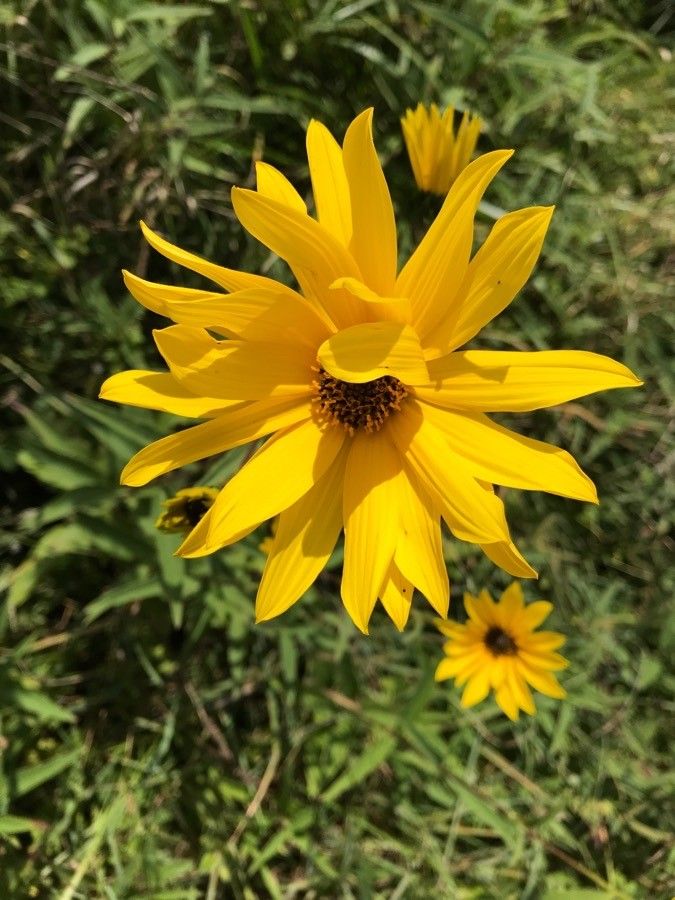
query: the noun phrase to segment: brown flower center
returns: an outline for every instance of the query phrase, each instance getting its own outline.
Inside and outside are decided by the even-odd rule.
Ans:
[[[399,409],[408,392],[405,386],[393,376],[384,376],[365,383],[354,383],[339,380],[330,375],[322,368],[318,368],[314,383],[315,391],[314,401],[318,407],[320,418],[333,424],[340,424],[352,435],[359,430],[370,432],[379,431],[388,417]]]
[[[488,650],[495,656],[508,655],[512,655],[516,653],[518,649],[517,644],[510,635],[498,626],[491,626],[484,637],[484,643]]]

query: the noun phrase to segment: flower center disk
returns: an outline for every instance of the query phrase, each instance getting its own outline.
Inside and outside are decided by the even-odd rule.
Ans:
[[[518,648],[516,643],[510,635],[497,626],[492,626],[487,632],[484,638],[484,643],[488,650],[495,656],[508,655],[512,655],[516,653]]]
[[[322,368],[318,368],[315,382],[315,401],[319,408],[321,417],[326,421],[343,426],[351,435],[360,430],[371,432],[379,431],[386,420],[392,413],[399,410],[402,402],[408,394],[406,387],[397,379],[392,376],[384,376],[365,383],[354,383],[339,380],[330,375]]]

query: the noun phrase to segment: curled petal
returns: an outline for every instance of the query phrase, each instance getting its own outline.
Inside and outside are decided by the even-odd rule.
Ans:
[[[385,376],[392,376],[407,384],[415,383],[428,377],[425,363],[419,340],[411,327],[399,322],[385,321],[356,325],[339,332],[328,339],[319,348],[318,359],[322,367],[335,378],[355,383],[363,383]]]
[[[158,252],[175,263],[204,276],[229,291],[242,290],[253,288],[273,288],[278,287],[278,283],[268,277],[233,270],[210,262],[194,254],[188,252],[167,241],[141,221],[140,225],[143,235],[148,243]]]

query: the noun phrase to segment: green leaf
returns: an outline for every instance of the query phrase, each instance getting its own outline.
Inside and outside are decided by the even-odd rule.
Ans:
[[[111,51],[109,45],[100,43],[91,43],[85,45],[77,50],[70,58],[68,62],[57,69],[54,74],[54,80],[59,81],[66,80],[72,76],[74,69],[85,68],[90,64],[106,56]]]
[[[81,525],[76,523],[56,525],[46,532],[36,544],[33,555],[36,560],[43,560],[67,554],[87,553],[95,546],[91,535],[87,529]]]
[[[156,416],[150,418],[147,413],[126,409],[122,412],[117,408],[102,401],[96,401],[70,394],[63,399],[76,413],[83,426],[104,446],[108,447],[118,459],[126,460],[142,446],[157,438],[157,428],[152,426],[157,420]]]
[[[598,890],[587,888],[566,888],[563,890],[555,889],[547,891],[542,896],[541,900],[610,900],[614,896],[620,896],[611,894],[603,890]]]
[[[6,814],[0,816],[0,835],[18,834],[25,833],[38,833],[42,831],[47,827],[46,823],[24,817]]]
[[[79,460],[44,448],[34,447],[20,450],[17,454],[17,462],[21,466],[39,481],[52,487],[64,490],[71,490],[94,485],[101,480],[101,475],[95,469]]]
[[[457,798],[461,801],[468,812],[479,822],[493,829],[504,841],[508,845],[512,847],[517,843],[519,830],[517,826],[478,795],[476,791],[457,777],[446,774],[438,779],[443,784],[430,781],[425,785],[426,794],[441,805],[451,809],[456,808]],[[455,796],[449,792],[446,788],[453,792]]]
[[[63,139],[62,141],[64,148],[70,147],[87,118],[96,105],[96,101],[92,98],[87,96],[81,96],[75,100],[71,107],[63,132]]]
[[[85,620],[89,623],[100,617],[104,613],[111,609],[154,597],[162,597],[162,586],[158,579],[143,578],[135,581],[125,583],[107,591],[85,608],[84,613]]]
[[[33,559],[27,559],[15,569],[7,573],[3,573],[0,589],[8,584],[8,589],[6,601],[7,605],[11,610],[15,610],[30,597],[36,585],[39,573],[39,567],[37,561]]]
[[[44,694],[35,691],[31,691],[15,685],[9,685],[6,689],[0,692],[0,696],[4,695],[2,704],[14,705],[19,707],[43,721],[49,722],[72,723],[76,721],[74,714],[69,710],[60,706]]]
[[[45,762],[17,769],[15,773],[8,775],[12,796],[20,797],[59,775],[63,771],[76,763],[80,758],[80,749],[55,755]]]
[[[209,16],[213,13],[208,6],[187,5],[183,6],[164,4],[146,4],[138,6],[126,16],[126,21],[130,22],[149,21],[161,20],[169,24],[179,24],[198,17]]]
[[[395,738],[387,736],[374,743],[350,763],[348,770],[333,783],[321,796],[322,803],[332,803],[347,791],[356,786],[387,759],[395,748],[397,742]]]

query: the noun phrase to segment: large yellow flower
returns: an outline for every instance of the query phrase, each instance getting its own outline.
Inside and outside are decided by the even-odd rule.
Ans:
[[[464,605],[470,620],[465,624],[440,620],[437,627],[449,638],[444,647],[446,657],[439,663],[435,675],[437,682],[454,677],[456,686],[465,685],[461,700],[462,707],[472,707],[484,699],[492,688],[499,707],[512,720],[517,720],[520,710],[534,716],[536,709],[528,684],[544,694],[560,700],[567,695],[552,672],[566,668],[567,660],[556,651],[565,641],[564,635],[556,632],[534,632],[554,608],[548,601],[537,601],[525,607],[521,585],[515,581],[503,593],[499,603],[495,604],[485,589],[477,598],[468,593],[464,595]]]
[[[394,210],[372,138],[372,110],[366,110],[349,125],[342,149],[321,123],[309,123],[307,146],[317,220],[309,216],[303,199],[281,173],[263,162],[257,165],[257,191],[233,188],[233,207],[243,227],[291,266],[301,292],[264,277],[224,268],[173,246],[143,225],[144,237],[162,255],[210,279],[230,294],[151,283],[125,272],[126,284],[140,304],[178,323],[153,333],[168,372],[125,371],[107,380],[100,393],[105,399],[208,420],[148,446],[133,457],[122,473],[122,483],[136,487],[186,464],[271,435],[229,482],[178,551],[184,557],[204,556],[238,540],[269,518],[280,516],[255,605],[258,622],[282,613],[307,590],[327,561],[343,528],[346,537],[341,599],[354,622],[365,633],[378,597],[399,629],[406,624],[414,585],[443,617],[447,613],[448,581],[441,548],[441,518],[457,538],[480,545],[489,558],[516,576],[536,576],[511,541],[502,503],[491,485],[546,491],[597,503],[593,485],[566,452],[516,434],[488,419],[485,412],[534,410],[607,388],[634,386],[639,382],[628,369],[608,358],[584,351],[507,352],[458,349],[508,304],[527,280],[539,253],[552,210],[541,206],[503,215],[472,259],[473,217],[487,185],[512,153],[500,150],[480,157],[460,174],[431,228],[398,274]]]

